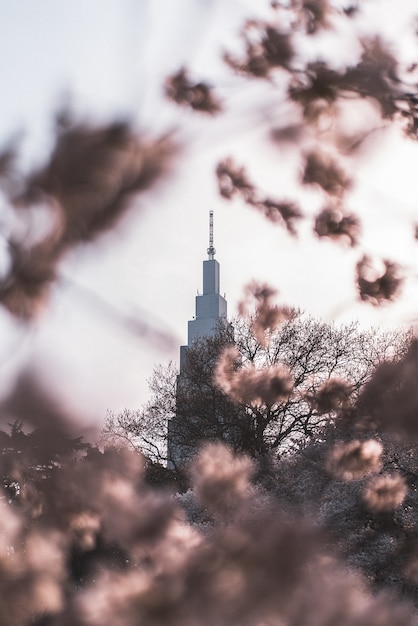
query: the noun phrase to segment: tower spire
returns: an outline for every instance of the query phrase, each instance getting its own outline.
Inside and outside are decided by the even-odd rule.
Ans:
[[[215,255],[216,251],[213,244],[213,210],[209,210],[209,246],[207,250],[209,260],[213,260]]]

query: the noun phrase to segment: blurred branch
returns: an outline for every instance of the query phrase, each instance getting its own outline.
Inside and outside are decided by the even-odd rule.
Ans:
[[[14,229],[8,239],[10,259],[10,268],[8,274],[0,283],[0,301],[14,316],[29,321],[44,306],[51,286],[57,278],[57,267],[64,253],[81,242],[92,242],[101,234],[113,228],[132,206],[132,202],[136,195],[148,189],[165,174],[175,150],[173,143],[167,136],[156,139],[148,139],[136,133],[125,123],[115,123],[97,127],[67,122],[57,129],[56,141],[48,163],[22,180],[20,193],[9,198],[13,214]],[[29,232],[31,216],[35,211],[38,224],[43,225],[39,233]]]
[[[127,313],[116,306],[96,292],[66,276],[60,274],[59,281],[62,285],[66,285],[76,290],[81,296],[85,302],[118,326],[131,334],[141,338],[163,350],[171,350],[175,348],[178,342],[172,333],[163,331],[160,328],[145,320],[147,314],[143,311],[138,311],[135,317]]]

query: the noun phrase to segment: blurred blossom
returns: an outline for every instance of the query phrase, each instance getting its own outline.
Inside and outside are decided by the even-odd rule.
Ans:
[[[295,312],[288,307],[282,307],[272,304],[272,298],[277,294],[277,290],[268,285],[254,281],[244,287],[244,299],[239,303],[238,308],[239,315],[244,316],[248,316],[250,312],[249,308],[254,302],[256,306],[255,313],[251,317],[251,329],[257,339],[264,347],[267,343],[266,331],[274,331],[283,321],[292,319]]]
[[[16,538],[20,530],[22,521],[16,513],[5,502],[0,500],[0,559],[3,559],[8,553],[8,547],[14,544]]]
[[[418,554],[417,545],[415,541],[413,545],[412,553],[407,560],[405,570],[405,574],[407,578],[411,582],[416,585],[418,584]]]
[[[226,446],[219,444],[211,444],[202,449],[192,465],[191,474],[196,490],[196,494],[203,505],[213,511],[226,510],[232,507],[236,507],[247,499],[251,492],[250,483],[250,475],[253,469],[251,461],[245,457],[234,457],[232,453]]]
[[[345,93],[349,93],[360,98],[370,97],[378,103],[382,117],[390,119],[398,112],[399,103],[397,99],[402,100],[402,80],[397,80],[398,66],[397,61],[389,50],[387,44],[378,37],[361,41],[363,52],[358,65],[349,66],[341,71],[337,71],[321,60],[308,63],[303,74],[299,75],[295,72],[294,81],[289,91],[290,97],[303,105],[306,113],[315,101],[323,100],[330,104],[334,102]],[[412,123],[414,113],[414,107],[405,113]]]
[[[371,379],[361,392],[357,405],[355,420],[357,425],[367,429],[372,428],[390,432],[402,437],[408,441],[417,436],[418,432],[418,389],[417,385],[418,369],[418,342],[415,338],[410,344],[407,353],[399,362],[383,362],[376,369]]]
[[[261,212],[267,219],[273,223],[278,223],[286,226],[288,232],[292,235],[297,235],[296,225],[295,224],[303,215],[299,207],[295,202],[283,200],[284,201],[278,201],[266,198],[256,201],[253,206]]]
[[[381,512],[392,511],[401,505],[405,498],[408,490],[404,478],[398,474],[385,474],[371,479],[365,489],[364,494],[364,499],[367,506],[370,510],[376,513]]]
[[[221,196],[228,200],[234,199],[232,198],[239,196],[248,204],[263,214],[267,219],[273,223],[278,223],[285,226],[291,235],[296,235],[296,222],[301,219],[303,215],[297,203],[287,200],[275,200],[271,198],[262,196],[249,179],[244,168],[236,165],[233,159],[229,157],[218,163],[216,170],[219,192]]]
[[[339,480],[356,480],[361,479],[371,473],[379,472],[382,466],[381,457],[383,450],[383,446],[377,441],[372,439],[365,441],[354,441],[347,443],[342,443],[335,446],[331,451],[328,458],[327,467],[328,471]]]
[[[255,191],[254,187],[247,177],[247,175],[244,168],[236,165],[231,157],[229,157],[218,163],[216,170],[220,195],[229,200],[239,193],[246,201],[252,202],[255,196]]]
[[[388,260],[383,260],[383,266],[380,270],[368,255],[364,255],[357,264],[357,282],[360,298],[374,305],[379,305],[383,302],[393,300],[398,294],[403,282],[398,264]]]
[[[86,510],[74,515],[69,521],[69,532],[76,546],[85,551],[91,550],[95,548],[97,542],[97,538],[101,528],[101,522],[98,514]]]
[[[248,20],[243,28],[242,35],[246,49],[244,58],[239,59],[228,53],[224,53],[224,59],[229,66],[238,72],[250,75],[259,78],[267,78],[271,71],[279,67],[287,68],[293,57],[293,47],[291,38],[286,32],[281,32],[273,26],[257,20]]]
[[[265,405],[270,406],[289,397],[293,389],[293,381],[291,375],[285,367],[280,365],[274,365],[266,369],[256,369],[253,365],[240,368],[237,368],[237,363],[240,356],[237,350],[232,347],[228,347],[222,353],[215,371],[215,380],[219,387],[234,400],[240,403],[252,405]]]
[[[319,30],[324,29],[330,26],[329,17],[336,11],[328,0],[303,0],[301,4],[296,4],[300,11],[302,19],[305,23],[306,30],[307,34],[316,34]]]
[[[168,98],[179,104],[190,106],[193,109],[200,112],[212,114],[218,113],[221,109],[220,102],[216,99],[210,86],[202,82],[195,83],[191,82],[187,75],[186,69],[182,68],[175,74],[166,79],[165,86],[165,92]]]
[[[345,408],[350,404],[350,399],[352,392],[352,387],[345,381],[332,376],[331,378],[324,382],[314,394],[306,394],[306,398],[319,414],[326,414],[335,411],[340,411]]]
[[[22,178],[20,192],[8,198],[21,224],[22,235],[15,233],[9,239],[10,259],[10,268],[7,275],[0,284],[0,301],[13,315],[27,320],[42,310],[51,286],[57,278],[58,263],[69,248],[81,242],[92,241],[101,233],[113,227],[131,207],[134,195],[149,188],[166,170],[175,149],[168,137],[150,139],[136,134],[126,123],[115,123],[100,127],[68,123],[58,129],[55,143],[48,163],[38,170]],[[42,221],[38,217],[43,206]],[[36,213],[30,210],[37,206]]]
[[[238,311],[241,316],[248,314],[248,305],[255,301],[257,307],[262,307],[266,305],[270,305],[272,299],[277,293],[276,289],[266,283],[259,283],[254,281],[244,287],[244,299],[240,302]]]
[[[331,195],[340,196],[350,187],[351,182],[342,169],[330,155],[318,152],[312,152],[305,156],[305,167],[302,180],[302,184],[316,184],[321,187],[324,191]]]
[[[319,237],[328,237],[337,240],[348,240],[351,246],[357,245],[360,229],[360,223],[358,218],[354,214],[346,215],[339,209],[325,208],[319,214],[316,218],[314,230]]]
[[[35,528],[28,528],[15,538],[13,547],[0,566],[0,619],[2,624],[13,626],[19,626],[32,623],[33,616],[45,613],[51,614],[58,613],[64,605],[64,591],[63,586],[66,581],[65,562],[65,538],[58,532],[53,530],[47,533],[39,531]]]

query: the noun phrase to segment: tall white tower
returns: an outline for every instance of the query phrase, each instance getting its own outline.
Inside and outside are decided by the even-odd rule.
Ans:
[[[187,349],[192,346],[194,339],[209,337],[214,335],[219,324],[219,320],[227,320],[227,303],[225,298],[220,295],[220,266],[217,260],[214,258],[216,251],[213,244],[213,211],[209,211],[209,246],[207,250],[208,255],[208,259],[203,261],[203,294],[196,295],[195,306],[195,317],[188,322],[188,345],[180,347],[180,371],[182,369]]]
[[[188,380],[184,368],[187,352],[196,339],[214,336],[219,326],[220,321],[224,321],[226,326],[227,314],[227,302],[220,294],[220,267],[218,261],[214,257],[216,252],[213,243],[213,211],[209,212],[209,236],[208,259],[203,261],[203,294],[196,295],[195,319],[188,321],[188,344],[180,347],[180,373],[177,378],[177,400],[179,388],[187,386]],[[168,459],[167,468],[181,467],[196,451],[197,442],[190,441],[189,429],[193,423],[193,432],[198,425],[198,417],[194,420],[189,417],[185,423],[180,412],[177,410],[176,415],[168,421],[168,436],[167,447]]]
[[[209,246],[207,250],[208,256],[208,260],[203,261],[203,295],[196,295],[195,312],[195,319],[188,321],[188,348],[192,345],[194,339],[204,337],[213,336],[220,319],[227,319],[227,303],[224,297],[220,296],[220,266],[217,260],[214,258],[216,251],[213,244],[213,211],[209,212]]]

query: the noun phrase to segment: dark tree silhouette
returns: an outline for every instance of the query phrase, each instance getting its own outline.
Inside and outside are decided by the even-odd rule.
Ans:
[[[352,404],[379,364],[398,361],[406,351],[411,340],[411,334],[403,330],[383,332],[375,330],[362,331],[356,322],[340,326],[319,321],[297,312],[288,312],[291,319],[283,321],[272,331],[260,332],[260,309],[254,317],[236,317],[226,331],[220,328],[216,336],[197,340],[188,350],[179,375],[173,364],[156,367],[150,381],[151,399],[141,410],[109,415],[104,431],[105,437],[113,442],[128,440],[130,444],[155,460],[176,466],[189,462],[203,441],[222,441],[238,453],[245,453],[255,458],[270,454],[277,456],[304,446],[310,440],[320,436],[324,428],[342,407]],[[264,307],[263,318],[270,324]]]

